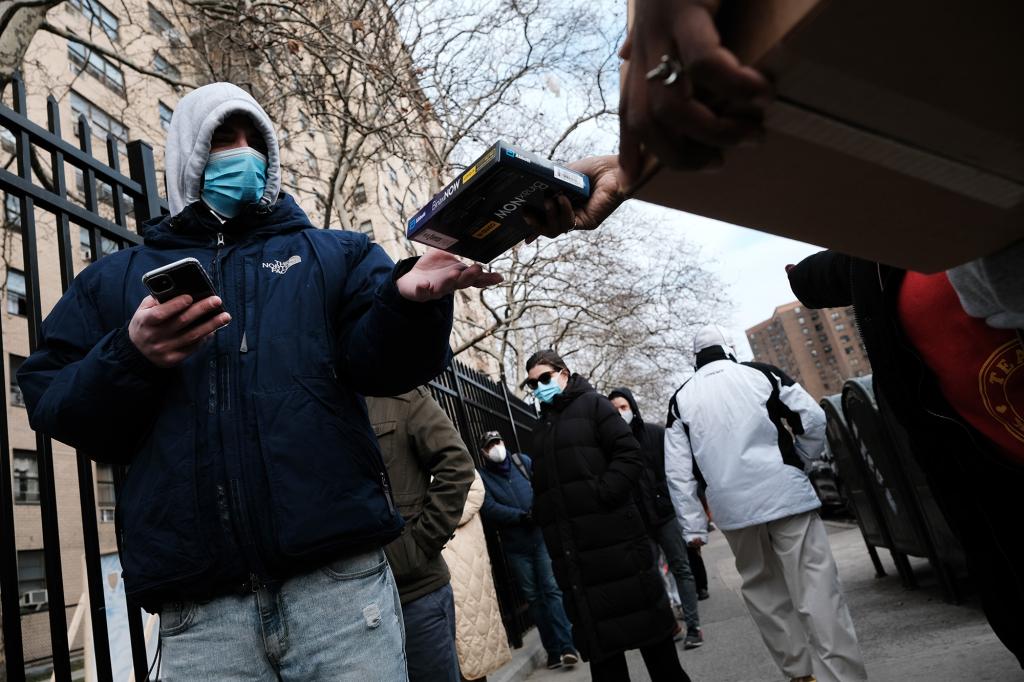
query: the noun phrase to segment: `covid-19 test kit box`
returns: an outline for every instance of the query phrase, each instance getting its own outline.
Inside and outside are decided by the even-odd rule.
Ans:
[[[441,191],[408,222],[407,235],[411,240],[481,262],[489,262],[518,244],[533,232],[523,216],[528,210],[543,217],[545,199],[564,193],[575,206],[585,202],[590,194],[590,180],[586,175],[558,165],[548,160],[503,142],[497,142]]]

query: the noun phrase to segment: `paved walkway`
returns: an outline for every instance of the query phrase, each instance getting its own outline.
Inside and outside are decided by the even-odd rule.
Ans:
[[[880,554],[890,576],[877,580],[858,529],[852,525],[828,522],[830,537],[842,580],[867,663],[870,679],[876,682],[971,682],[1024,680],[1024,673],[992,633],[976,603],[958,606],[945,604],[925,562],[913,562],[923,587],[916,592],[902,589],[887,551]],[[720,532],[715,532],[703,553],[709,576],[711,599],[700,602],[706,644],[700,649],[679,652],[684,666],[695,682],[774,682],[784,680],[772,661],[739,596],[740,579],[734,567],[732,554]],[[586,663],[571,670],[538,670],[526,679],[535,681],[584,682],[590,679]],[[651,682],[637,652],[629,653],[632,682]]]

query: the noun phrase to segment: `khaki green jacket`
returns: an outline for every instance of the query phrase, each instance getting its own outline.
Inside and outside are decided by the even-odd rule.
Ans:
[[[448,584],[450,576],[441,551],[459,523],[470,487],[474,479],[474,463],[457,430],[442,409],[431,397],[428,390],[422,387],[399,396],[388,398],[366,398],[370,419],[380,444],[398,509],[407,523],[401,536],[386,546],[385,551],[396,579],[402,604],[406,604]]]

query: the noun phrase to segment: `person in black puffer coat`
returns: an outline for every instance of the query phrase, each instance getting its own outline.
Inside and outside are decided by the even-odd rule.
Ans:
[[[640,445],[644,468],[636,490],[635,497],[650,536],[665,554],[666,561],[675,580],[687,630],[683,648],[690,649],[703,645],[703,636],[700,626],[696,581],[688,560],[687,547],[669,492],[665,471],[665,429],[662,425],[648,423],[643,420],[639,407],[630,389],[621,386],[609,393],[608,399],[628,425]]]
[[[528,384],[542,404],[542,423],[534,434],[534,518],[541,528],[573,628],[576,645],[583,657],[590,660],[592,679],[596,682],[629,680],[624,651],[639,648],[652,679],[661,682],[685,682],[690,679],[681,667],[673,640],[675,620],[656,565],[653,548],[633,494],[644,467],[638,442],[610,402],[595,391],[583,377],[571,373],[556,352],[547,350],[533,354],[527,362]]]

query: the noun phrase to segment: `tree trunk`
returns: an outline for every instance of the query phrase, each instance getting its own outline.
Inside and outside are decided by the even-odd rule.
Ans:
[[[6,86],[15,71],[20,69],[26,52],[33,38],[45,20],[47,12],[53,7],[59,4],[63,0],[0,0],[0,86]]]

